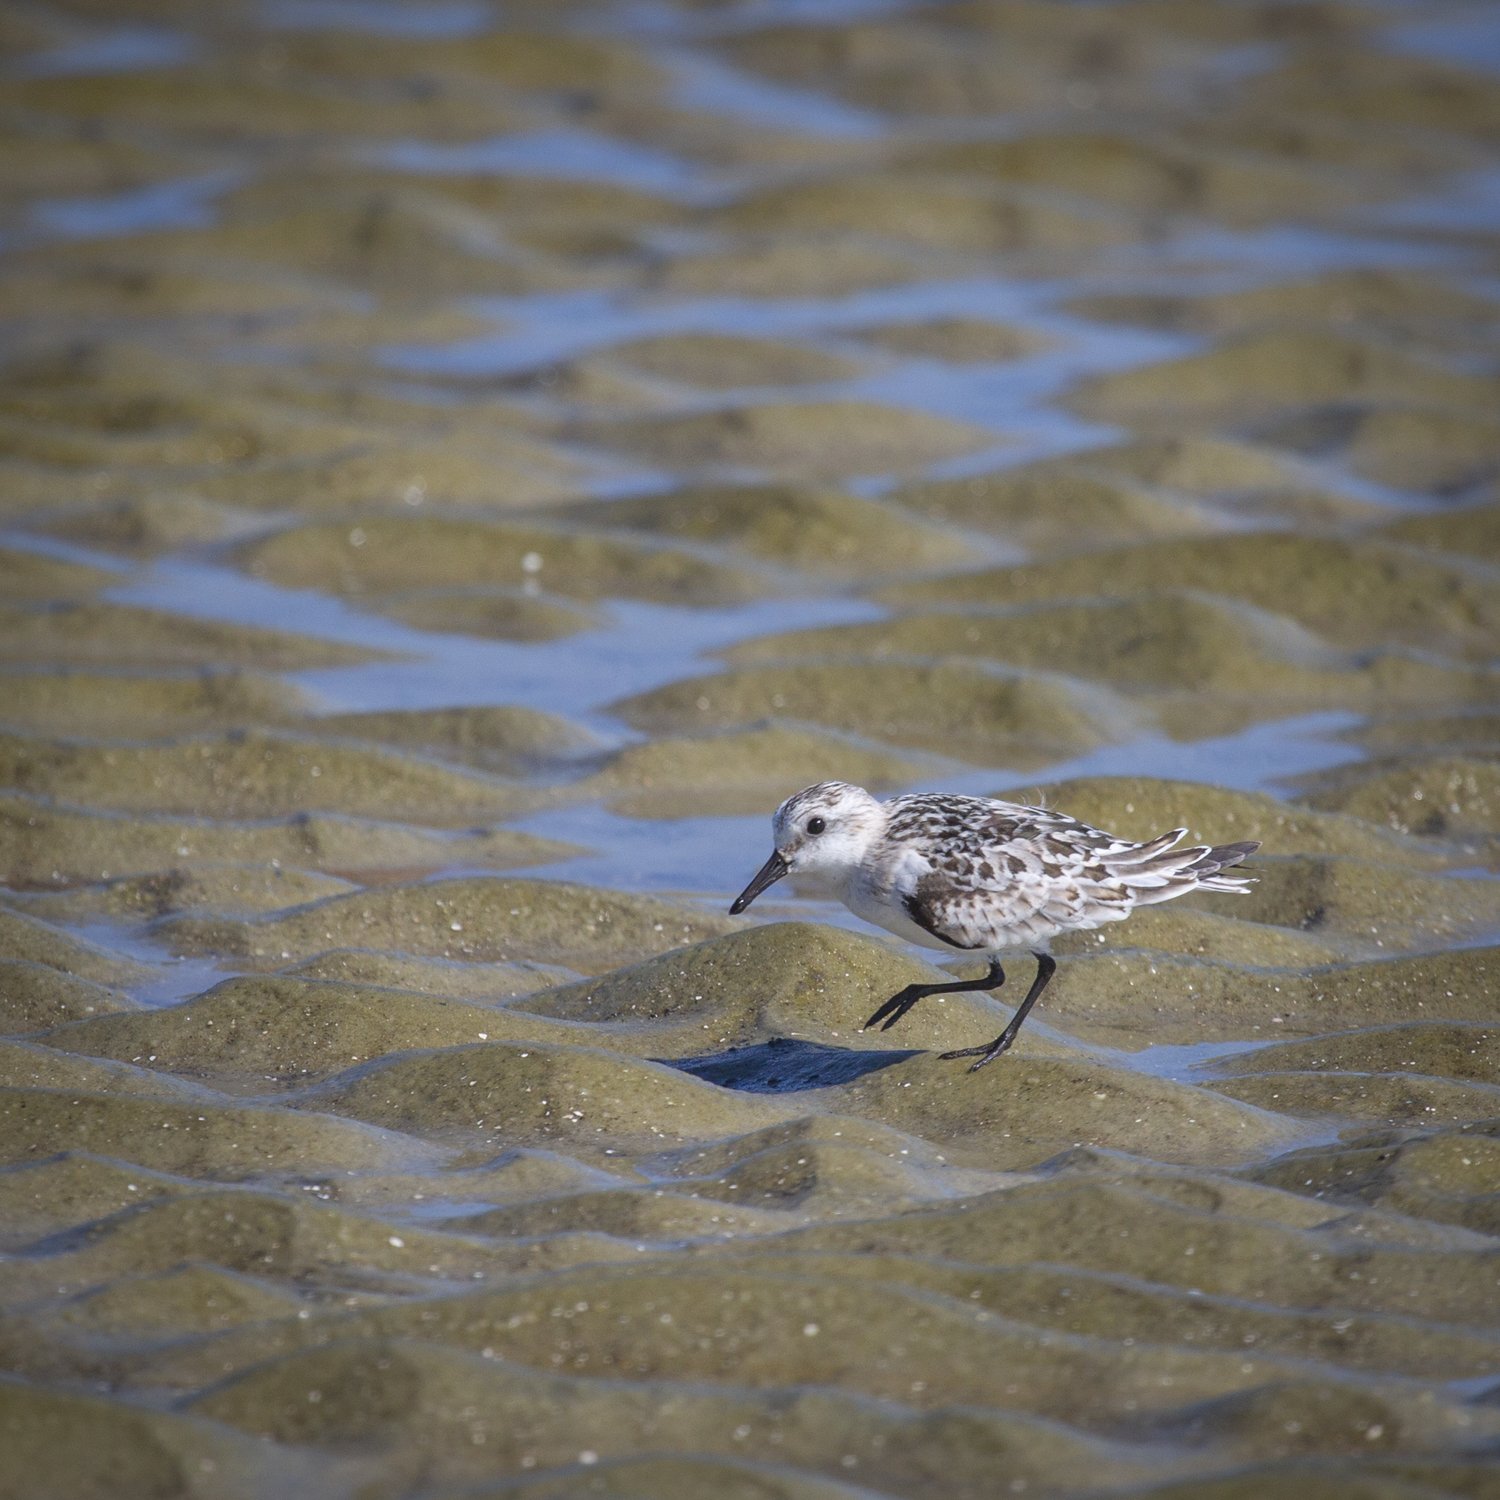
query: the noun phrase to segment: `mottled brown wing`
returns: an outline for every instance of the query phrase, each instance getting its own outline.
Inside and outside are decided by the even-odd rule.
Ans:
[[[1002,936],[1035,920],[1056,927],[1076,926],[1090,910],[1113,906],[1128,907],[1130,895],[1105,864],[1107,856],[1134,847],[1087,825],[1048,810],[1015,806],[996,809],[992,817],[944,827],[922,850],[931,867],[905,899],[906,911],[919,926],[956,948],[978,950],[994,947]]]

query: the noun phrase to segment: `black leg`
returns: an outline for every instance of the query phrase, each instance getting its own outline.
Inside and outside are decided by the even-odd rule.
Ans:
[[[888,1030],[897,1022],[920,1000],[933,994],[996,989],[1006,982],[1003,970],[998,960],[991,959],[989,971],[976,980],[926,985],[910,985],[886,1001],[859,1029],[866,1030],[883,1021],[882,1030]]]
[[[1056,971],[1056,961],[1049,954],[1037,952],[1033,954],[1038,963],[1037,974],[1029,991],[1002,1034],[993,1043],[944,1053],[940,1057],[947,1059],[977,1056],[979,1060],[972,1064],[968,1071],[973,1072],[993,1061],[1010,1048],[1027,1016]]]

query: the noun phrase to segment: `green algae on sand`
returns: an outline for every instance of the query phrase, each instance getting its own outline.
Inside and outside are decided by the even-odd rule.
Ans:
[[[194,917],[174,918],[158,930],[180,952],[221,952],[262,963],[279,963],[347,945],[432,957],[475,961],[537,958],[587,971],[660,952],[677,944],[734,928],[734,921],[661,900],[561,882],[495,878],[459,878],[422,883],[379,887],[251,921],[236,922]]]
[[[258,672],[210,670],[164,675],[62,669],[49,671],[24,670],[7,672],[0,680],[0,721],[7,729],[42,735],[153,737],[224,726],[274,723],[296,717],[307,705],[303,696],[282,679]]]
[[[874,789],[895,788],[916,782],[928,763],[922,755],[891,750],[862,738],[775,720],[763,724],[699,735],[664,736],[623,747],[575,789],[579,795],[603,795],[613,807],[634,817],[677,818],[700,808],[704,814],[767,811],[805,783],[840,776]]]
[[[907,982],[934,982],[942,975],[871,937],[803,923],[776,923],[730,932],[599,976],[538,993],[519,1002],[517,1007],[535,1015],[581,1023],[588,1027],[662,1025],[667,1029],[647,1043],[659,1054],[672,1049],[674,1033],[695,1051],[770,1037],[811,1034],[854,1043],[859,1027],[879,1002]],[[961,1024],[983,1027],[988,1006],[969,996],[947,996],[937,1036],[955,1037]],[[901,1045],[902,1038],[877,1034],[860,1042],[865,1046]]]
[[[1407,702],[1491,701],[1500,679],[1485,668],[1418,658],[1404,650],[1340,652],[1285,618],[1220,596],[1166,591],[1116,599],[1039,603],[1012,609],[933,610],[866,625],[840,626],[759,638],[726,652],[732,661],[784,661],[811,656],[941,660],[966,657],[995,660],[1024,670],[1062,672],[1128,693],[1156,712],[1169,732],[1199,738],[1219,723],[1230,729],[1249,719],[1282,717],[1306,709],[1395,707]]]
[[[215,1495],[251,1500],[270,1484],[291,1493],[336,1492],[370,1476],[370,1467],[357,1461],[266,1450],[266,1445],[221,1423],[171,1413],[143,1410],[97,1395],[54,1392],[7,1378],[0,1381],[0,1441],[30,1493],[78,1497],[176,1494],[206,1500]],[[18,1497],[27,1491],[17,1488],[8,1493]]]
[[[120,1010],[128,1003],[123,992],[67,973],[46,963],[6,957],[0,959],[0,1035],[24,1034],[69,1021]]]
[[[461,1000],[378,986],[275,976],[247,976],[227,980],[180,1006],[111,1017],[122,1024],[99,1027],[86,1021],[47,1032],[47,1045],[67,1052],[139,1062],[190,1075],[244,1076],[257,1082],[299,1080],[341,1071],[350,1065],[407,1049],[465,1044],[510,1032],[505,1014]]]
[[[188,869],[200,862],[257,863],[372,877],[388,871],[413,872],[450,864],[504,867],[551,861],[572,851],[570,846],[505,828],[437,829],[331,813],[304,813],[245,820],[77,810],[44,797],[0,797],[0,868],[9,884],[22,888],[106,880],[121,870],[157,874]]]
[[[222,819],[252,819],[320,812],[453,827],[517,812],[533,800],[519,785],[358,744],[322,741],[292,734],[248,731],[188,737],[147,744],[76,743],[0,735],[0,775],[18,791],[117,811],[189,815],[209,812]]]
[[[270,629],[189,618],[161,610],[94,601],[43,609],[0,603],[0,660],[17,665],[166,668],[202,667],[292,671],[363,663],[388,658],[388,653]]]
[[[684,471],[719,465],[826,476],[910,470],[944,458],[994,445],[998,439],[979,427],[903,409],[853,401],[825,401],[800,405],[760,404],[700,415],[587,422],[578,427],[577,437],[606,448],[621,448]]]
[[[0,1115],[3,1161],[9,1164],[62,1149],[114,1153],[164,1171],[233,1180],[268,1171],[331,1171],[436,1161],[438,1153],[409,1138],[356,1126],[329,1116],[241,1106],[206,1108],[204,1102],[172,1103],[50,1089],[8,1088],[0,1091]]]
[[[1473,205],[1500,134],[1500,84],[1479,67],[1485,17],[1396,18],[1382,5],[968,0],[951,6],[691,7],[621,30],[591,4],[208,7],[75,1],[0,11],[0,321],[0,880],[0,1500],[463,1500],[952,1497],[1406,1500],[1488,1496],[1499,1433],[1496,853],[1497,459],[1494,250]],[[1060,974],[1011,1057],[975,1077],[932,1054],[994,1036],[1020,988],[932,996],[888,1034],[858,1028],[897,987],[978,967],[831,924],[790,882],[764,923],[726,919],[727,887],[783,796],[819,777],[1037,799],[1123,835],[1262,840],[1252,895],[1170,903],[1059,941]]]
[[[516,775],[541,766],[577,759],[599,749],[600,739],[562,717],[515,704],[489,707],[462,707],[404,711],[377,711],[324,715],[306,724],[309,729],[329,736],[371,741],[422,752],[487,771]]]
[[[957,537],[907,518],[891,508],[833,490],[794,485],[695,487],[664,495],[601,502],[571,509],[571,515],[602,525],[640,531],[674,541],[709,542],[739,548],[766,561],[814,573],[859,576],[959,564],[968,551]]]
[[[353,525],[312,523],[290,529],[246,547],[243,561],[252,572],[288,587],[325,587],[347,595],[469,584],[524,584],[529,578],[570,598],[593,599],[607,594],[698,605],[752,597],[761,591],[749,575],[676,550],[649,547],[595,534],[471,520],[372,516]]]
[[[615,704],[614,709],[635,726],[658,731],[740,727],[769,716],[804,719],[835,729],[960,759],[1003,759],[1020,766],[1041,764],[1121,738],[1132,714],[1115,696],[1052,677],[1013,675],[968,662],[914,663],[853,658],[763,667],[736,667],[716,675],[684,679]]]
[[[1355,649],[1379,642],[1410,644],[1459,655],[1487,656],[1500,625],[1500,594],[1489,575],[1462,562],[1374,540],[1344,540],[1271,533],[1148,542],[1079,556],[897,585],[881,591],[884,598],[899,604],[959,603],[1019,605],[1070,597],[1121,597],[1157,592],[1165,578],[1191,576],[1198,591],[1225,594],[1292,618],[1332,642]]]

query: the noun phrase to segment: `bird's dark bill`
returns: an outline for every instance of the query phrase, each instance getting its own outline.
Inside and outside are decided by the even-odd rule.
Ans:
[[[788,865],[779,852],[774,852],[728,909],[733,916],[743,912],[760,893],[788,873]]]

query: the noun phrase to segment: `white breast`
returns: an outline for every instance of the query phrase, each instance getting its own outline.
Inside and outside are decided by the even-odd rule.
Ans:
[[[932,869],[927,860],[914,850],[900,851],[895,860],[886,864],[866,863],[852,871],[840,894],[843,904],[856,916],[917,945],[950,953],[960,950],[938,938],[910,918],[905,905],[905,897],[913,893],[918,881]]]

